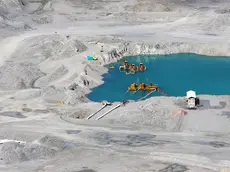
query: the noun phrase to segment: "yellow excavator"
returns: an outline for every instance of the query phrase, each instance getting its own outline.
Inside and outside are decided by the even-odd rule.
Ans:
[[[145,83],[141,83],[138,87],[136,83],[132,83],[128,89],[130,91],[152,91],[159,88],[157,85],[150,83],[152,84],[146,85]]]

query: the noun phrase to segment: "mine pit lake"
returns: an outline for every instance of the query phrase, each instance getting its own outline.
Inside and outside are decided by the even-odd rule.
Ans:
[[[139,91],[135,93],[127,92],[128,87],[134,82],[138,85],[143,82],[147,84],[153,83],[158,85],[161,90],[169,96],[185,96],[188,90],[194,90],[198,94],[221,95],[226,95],[230,94],[230,57],[211,56],[207,56],[189,53],[179,53],[181,54],[159,55],[131,56],[125,57],[121,60],[115,63],[108,65],[109,72],[103,75],[104,84],[94,88],[88,97],[91,101],[100,102],[104,100],[112,102],[126,100],[137,100],[145,96],[149,92],[145,91]],[[144,72],[138,72],[135,74],[128,74],[124,71],[119,71],[119,66],[124,64],[125,59],[131,64],[139,65],[142,62],[148,69]],[[146,97],[147,98],[154,96],[163,96],[159,93],[155,92]],[[114,66],[114,70],[110,68]]]

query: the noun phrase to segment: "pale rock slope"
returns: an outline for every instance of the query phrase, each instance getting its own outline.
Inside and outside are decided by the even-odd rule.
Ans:
[[[91,102],[86,95],[95,87],[103,83],[102,75],[108,71],[104,65],[118,60],[127,55],[150,54],[163,54],[183,52],[190,52],[209,55],[230,56],[229,36],[230,32],[230,2],[226,0],[158,0],[106,0],[0,0],[0,7],[0,118],[0,172],[105,172],[109,171],[120,172],[137,172],[141,171],[164,172],[217,172],[223,169],[230,169],[230,111],[229,96],[199,95],[202,106],[198,110],[190,111],[186,109],[183,97],[154,97],[144,101],[136,102],[131,101],[127,104],[115,110],[100,120],[95,120],[120,102],[115,102],[88,120],[86,118],[101,107],[101,103]],[[87,60],[88,55],[97,55],[98,61],[91,62]],[[188,114],[184,116],[180,114],[180,110],[185,110]],[[100,52],[102,45],[105,52]]]

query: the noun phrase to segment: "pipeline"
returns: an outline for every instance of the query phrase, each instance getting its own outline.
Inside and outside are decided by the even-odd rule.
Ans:
[[[148,94],[141,98],[136,101],[138,101],[142,100],[149,96],[151,94],[157,90],[155,88],[154,90],[148,93]]]
[[[95,119],[98,120],[102,118],[108,114],[122,105],[126,105],[124,104],[128,103],[128,101],[123,101],[123,102],[114,107],[102,115]]]
[[[118,108],[122,105],[124,105],[129,101],[123,101],[123,102],[114,107],[102,115],[95,119],[98,120],[102,118],[114,110]],[[158,92],[164,95],[165,96],[167,96],[167,94],[166,94],[158,88],[153,90],[143,97],[137,100],[137,101],[135,102],[140,101],[144,99],[150,95],[151,94],[157,91]],[[103,109],[108,105],[106,104],[102,107],[96,112],[88,117],[87,119],[89,119]],[[123,96],[130,91],[128,89]]]
[[[166,94],[161,90],[160,89],[159,87],[157,91],[161,94],[165,96],[169,96]]]
[[[86,118],[88,120],[94,116],[108,105],[106,104],[104,105],[97,111]]]
[[[94,116],[99,112],[107,106],[112,104],[111,103],[104,101],[106,102],[103,102],[104,105],[94,113],[87,117],[86,119],[88,120]]]

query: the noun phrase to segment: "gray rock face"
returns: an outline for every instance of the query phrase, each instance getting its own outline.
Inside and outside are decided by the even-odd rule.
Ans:
[[[26,161],[38,159],[42,158],[46,158],[52,156],[56,153],[56,150],[52,148],[49,148],[47,147],[34,144],[23,144],[11,142],[7,143],[5,143],[0,146],[1,157],[4,162],[4,163],[8,164]]]
[[[73,44],[76,48],[77,50],[77,52],[83,52],[87,50],[88,48],[81,42],[77,40],[75,40]]]
[[[57,88],[54,86],[50,86],[48,87],[44,87],[42,90],[42,98],[47,101],[49,102],[53,102],[53,103],[57,101],[62,101],[65,97],[66,96],[65,91],[63,88]]]
[[[185,172],[189,170],[186,166],[177,164],[172,164],[170,165],[165,168],[158,171],[159,172]]]
[[[126,55],[131,56],[140,55],[161,54],[182,53],[186,53],[190,52],[193,53],[209,55],[226,56],[226,51],[221,51],[217,50],[224,45],[212,44],[214,45],[199,44],[192,43],[176,42],[162,42],[148,43],[141,41],[134,41],[132,42],[128,41],[119,44],[116,49],[111,50],[109,53],[109,57],[112,59],[116,58],[119,55],[125,56]],[[229,43],[223,46],[226,46],[227,51],[229,51],[230,49]],[[227,23],[229,23],[229,21],[224,21]],[[209,24],[208,26],[204,26],[206,27],[210,27]],[[217,25],[219,26],[217,27],[222,26],[217,24]],[[218,21],[213,21],[216,22]]]
[[[62,77],[66,74],[68,73],[68,69],[64,66],[63,65],[56,70],[51,73],[46,75],[47,76],[42,77],[37,80],[36,81],[34,85],[36,87],[42,88],[46,86],[51,82],[56,80]]]
[[[28,99],[35,98],[39,97],[41,95],[41,91],[39,89],[35,89],[34,88],[30,89],[23,90],[16,92],[16,94],[14,94],[13,98],[16,100],[24,100]]]
[[[22,112],[7,111],[6,112],[2,112],[1,111],[0,116],[4,116],[18,118],[28,118],[20,113]]]
[[[57,152],[61,152],[65,149],[69,149],[80,146],[78,144],[62,140],[61,138],[46,135],[38,140],[39,144],[31,143],[10,142],[6,142],[2,144],[0,144],[0,157],[5,164],[15,164],[13,163],[28,161],[40,159],[46,159],[46,158],[54,156]]]
[[[101,108],[103,104],[94,102],[84,103],[88,101],[85,95],[89,92],[91,88],[103,83],[101,75],[108,71],[103,65],[119,60],[123,56],[178,53],[187,52],[210,55],[230,55],[229,32],[230,25],[229,0],[123,0],[0,0],[0,99],[0,171],[7,172],[112,172],[185,172],[189,171],[204,172],[230,167],[230,143],[229,136],[230,108],[229,95],[222,104],[222,96],[211,96],[201,102],[203,106],[196,110],[186,111],[183,98],[177,97],[182,101],[172,102],[176,99],[169,97],[154,97],[144,101],[136,102],[132,101],[124,106],[118,108],[99,120],[95,119],[112,108],[119,102],[114,102],[112,106],[103,109],[90,120],[84,119]],[[94,55],[98,57],[98,61],[87,61],[87,55]],[[175,115],[180,108],[189,113],[185,116]],[[9,36],[14,38],[1,40]],[[26,31],[31,29],[37,29],[31,32]],[[103,52],[99,51],[103,44]],[[141,60],[142,56],[138,56],[137,60]],[[216,103],[212,99],[221,100]],[[119,83],[121,78],[116,78]]]
[[[88,47],[84,45],[81,41],[77,40],[69,40],[71,41],[67,41],[64,45],[62,43],[60,47],[61,48],[60,52],[56,55],[59,55],[55,57],[55,56],[51,59],[56,60],[65,58],[69,58],[76,55],[76,54],[81,53],[87,50],[88,48]]]
[[[65,59],[74,56],[79,53],[83,52],[87,50],[87,46],[84,45],[81,41],[74,39],[75,40],[70,40],[66,39],[66,37],[59,35],[54,35],[36,36],[36,37],[25,39],[18,47],[12,57],[14,61],[15,59],[28,62],[35,64],[39,64],[48,59],[55,60]]]
[[[72,90],[76,90],[79,86],[78,84],[75,83],[71,84],[68,88],[68,89],[74,91]]]
[[[7,6],[2,2],[4,1],[0,1],[0,16],[3,18],[5,18],[8,13]]]
[[[64,100],[65,104],[74,105],[78,103],[88,102],[89,101],[87,97],[86,97],[84,92],[80,90],[67,90],[66,92],[66,96]]]
[[[30,63],[6,63],[4,66],[0,67],[0,88],[3,89],[21,89],[32,88],[35,81],[39,78],[45,75],[39,68],[34,65]]]

